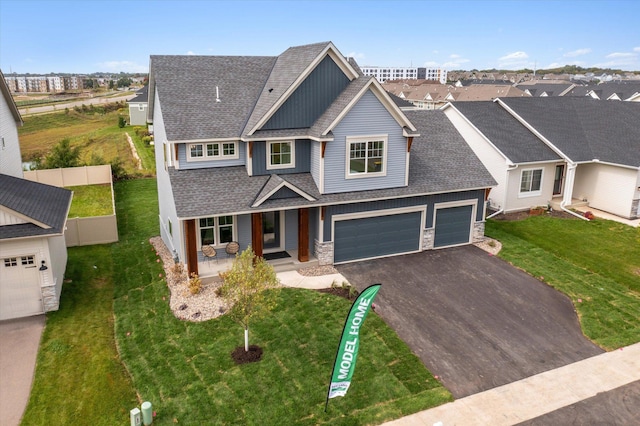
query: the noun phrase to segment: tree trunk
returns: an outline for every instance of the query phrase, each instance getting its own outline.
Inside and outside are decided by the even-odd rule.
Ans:
[[[245,346],[245,352],[248,352],[249,350],[249,332],[248,327],[246,327],[244,332]]]

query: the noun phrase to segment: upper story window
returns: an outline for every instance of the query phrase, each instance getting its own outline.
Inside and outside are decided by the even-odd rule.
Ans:
[[[387,139],[387,135],[383,136],[373,136],[365,137],[347,138],[347,169],[346,178],[362,177],[381,176],[386,175]]]
[[[521,175],[520,190],[520,196],[537,196],[541,194],[542,169],[527,169],[522,171]]]
[[[213,160],[234,159],[239,158],[238,151],[237,142],[210,142],[208,143],[193,143],[187,145],[187,161]]]
[[[295,146],[294,141],[273,141],[271,142],[267,142],[267,170],[273,169],[294,168],[295,166]]]

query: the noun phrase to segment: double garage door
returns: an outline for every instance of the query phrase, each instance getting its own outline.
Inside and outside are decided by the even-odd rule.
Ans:
[[[44,312],[42,301],[42,296],[39,283],[38,268],[34,260],[34,256],[20,256],[16,257],[0,258],[0,320],[24,317],[40,314]]]
[[[336,218],[334,225],[334,263],[341,263],[407,253],[416,252],[421,249],[420,243],[422,236],[423,222],[423,210],[397,214],[386,214],[372,217],[354,218]],[[465,205],[435,209],[435,227],[434,248],[438,248],[469,243],[470,242],[474,211],[474,205]]]

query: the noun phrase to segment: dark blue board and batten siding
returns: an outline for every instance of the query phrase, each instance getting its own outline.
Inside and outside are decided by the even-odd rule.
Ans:
[[[274,114],[261,129],[266,130],[308,128],[312,126],[315,122],[326,110],[351,81],[328,55],[317,66],[295,91]]]
[[[407,155],[407,139],[403,135],[402,127],[395,120],[374,94],[369,91],[353,107],[333,130],[334,140],[327,143],[326,147],[324,165],[324,193],[334,193],[392,188],[405,186]],[[386,176],[361,177],[347,179],[345,175],[347,165],[347,138],[363,136],[378,136],[383,135],[387,137]]]
[[[253,142],[253,162],[253,175],[255,176],[273,174],[309,173],[310,171],[311,141],[306,139],[298,139],[294,141],[295,147],[295,167],[291,168],[282,168],[267,170],[266,166],[267,162],[266,142]]]

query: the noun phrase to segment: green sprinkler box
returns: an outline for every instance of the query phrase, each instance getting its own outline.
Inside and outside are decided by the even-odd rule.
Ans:
[[[141,426],[141,414],[140,410],[141,409],[135,408],[131,410],[130,411],[130,425],[133,426]]]
[[[152,406],[151,402],[146,401],[141,404],[142,416],[143,422],[145,426],[148,426],[152,424],[153,420]]]

